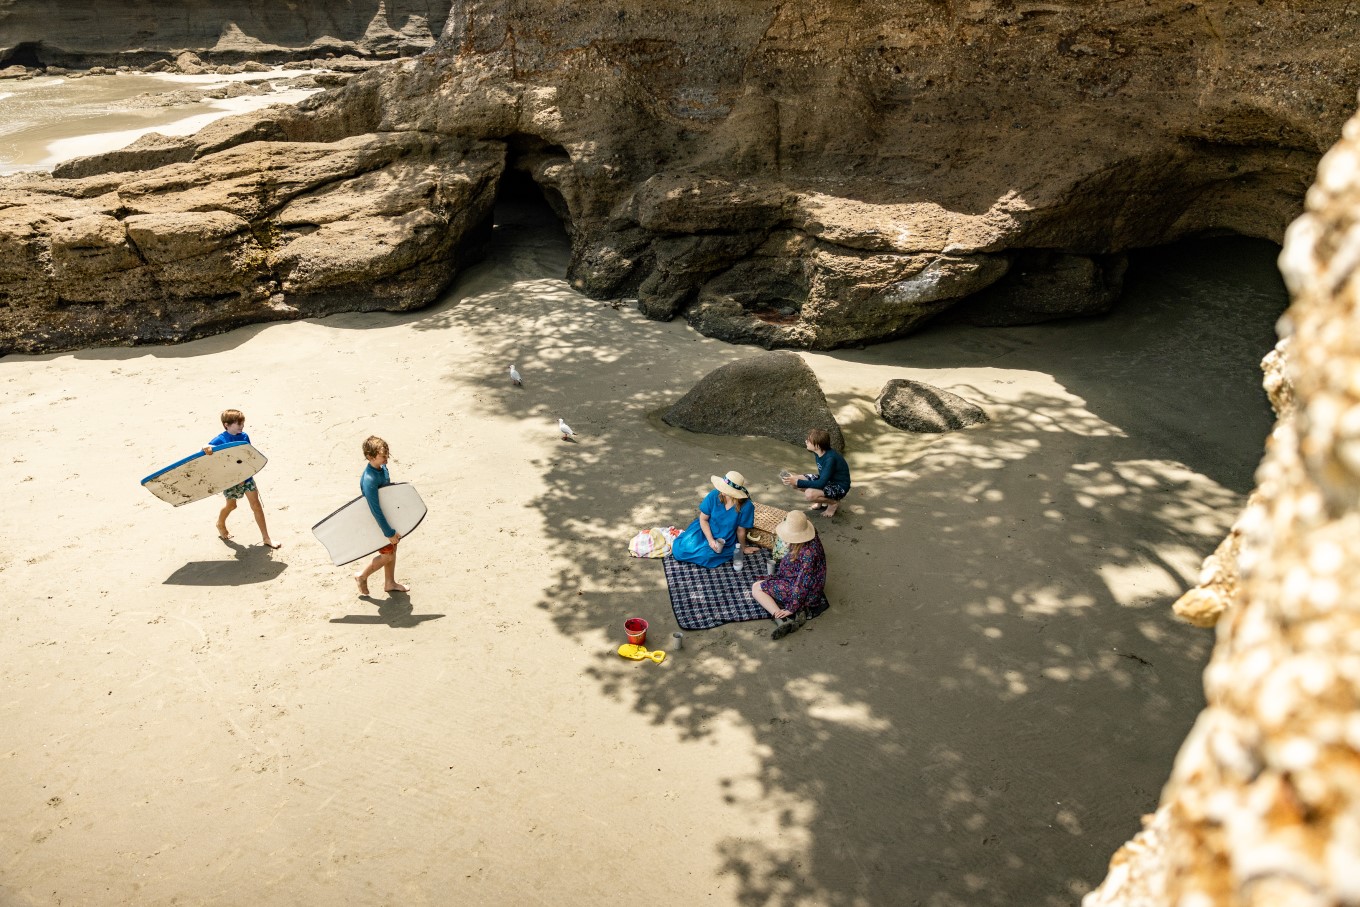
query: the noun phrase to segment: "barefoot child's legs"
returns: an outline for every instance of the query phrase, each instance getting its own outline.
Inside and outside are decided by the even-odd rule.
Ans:
[[[237,502],[235,498],[227,497],[224,505],[220,512],[216,523],[216,527],[220,538],[227,539],[231,537],[226,525],[226,521],[228,517],[237,507]]]
[[[251,487],[245,493],[246,499],[250,505],[262,536],[263,544],[271,548],[277,548],[281,545],[272,542],[266,524],[266,520],[260,500],[257,488]],[[252,485],[254,480],[249,480]],[[233,508],[236,503],[233,501]]]
[[[384,591],[393,592],[405,592],[409,591],[407,586],[397,583],[395,579],[395,568],[397,557],[396,547],[393,545],[394,549],[388,561],[384,566]]]
[[[362,570],[354,575],[360,595],[370,595],[367,580],[372,574],[383,568],[394,570],[395,556],[395,546],[389,545],[380,550],[370,563]]]

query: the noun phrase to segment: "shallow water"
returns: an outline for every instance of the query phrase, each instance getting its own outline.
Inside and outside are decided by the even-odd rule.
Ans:
[[[280,70],[232,75],[203,75],[127,73],[79,78],[47,77],[0,83],[0,173],[48,169],[67,159],[119,149],[152,131],[170,135],[189,135],[220,117],[282,103],[294,103],[319,90],[288,88],[290,80],[313,72],[306,70]],[[269,81],[276,89],[269,94],[174,103],[170,106],[148,106],[148,95],[164,95],[184,89],[212,89],[238,82]]]

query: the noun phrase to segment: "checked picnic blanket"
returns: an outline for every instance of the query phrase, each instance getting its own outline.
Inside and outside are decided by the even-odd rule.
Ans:
[[[745,570],[739,573],[733,570],[730,563],[711,569],[677,561],[669,555],[662,560],[672,606],[678,625],[685,630],[709,629],[730,622],[770,619],[770,615],[752,597],[750,589],[757,577],[773,573],[773,562],[769,551],[761,550],[745,557]],[[813,616],[827,607],[824,595],[822,602],[812,609]]]

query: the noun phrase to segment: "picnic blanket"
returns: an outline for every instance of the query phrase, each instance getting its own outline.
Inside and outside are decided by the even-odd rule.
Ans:
[[[678,625],[685,630],[709,629],[730,622],[770,619],[770,615],[752,597],[750,589],[756,577],[773,573],[773,562],[769,552],[761,550],[745,556],[745,569],[738,574],[729,563],[710,569],[679,561],[667,556],[663,561],[671,603]],[[809,611],[814,618],[829,606],[824,593],[821,601]]]

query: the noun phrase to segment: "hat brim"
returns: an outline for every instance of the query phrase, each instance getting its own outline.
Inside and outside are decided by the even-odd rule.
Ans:
[[[749,498],[749,494],[734,488],[726,482],[725,477],[715,475],[711,477],[711,482],[714,488],[721,493],[730,497],[745,499]]]
[[[775,529],[776,535],[787,543],[791,544],[795,544],[809,541],[816,536],[816,527],[809,523],[805,532],[800,534],[788,530],[786,522],[781,522]]]

